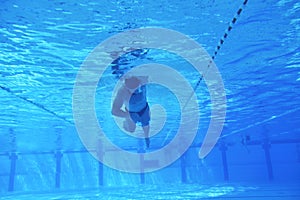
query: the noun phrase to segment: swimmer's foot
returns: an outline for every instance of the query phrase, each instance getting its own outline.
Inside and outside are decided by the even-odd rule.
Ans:
[[[149,148],[150,144],[150,139],[149,138],[145,138],[146,147]]]

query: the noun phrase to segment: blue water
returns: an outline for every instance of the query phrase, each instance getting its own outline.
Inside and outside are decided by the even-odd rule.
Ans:
[[[0,104],[0,199],[99,199],[197,199],[219,197],[229,195],[237,199],[239,195],[258,190],[263,183],[275,191],[288,183],[296,185],[292,191],[300,191],[300,137],[300,2],[293,0],[267,1],[251,0],[243,7],[243,1],[223,1],[219,0],[189,1],[174,0],[144,1],[137,0],[121,1],[76,1],[68,0],[56,1],[2,0],[0,4]],[[145,27],[156,27],[174,30],[188,36],[201,45],[214,60],[223,80],[226,96],[226,116],[223,130],[216,146],[203,160],[199,160],[198,153],[211,120],[211,98],[206,84],[203,80],[195,91],[200,112],[199,128],[192,144],[185,154],[172,164],[160,170],[142,175],[120,172],[107,166],[103,166],[88,152],[80,139],[75,125],[73,113],[73,90],[77,74],[83,62],[96,46],[106,39],[122,32]],[[97,86],[95,97],[95,108],[97,117],[107,136],[114,144],[133,153],[143,146],[143,141],[122,132],[116,125],[110,113],[112,92],[119,77],[109,65]],[[153,84],[148,86],[149,105],[160,104],[165,110],[167,120],[160,132],[152,137],[149,152],[156,151],[173,140],[180,123],[179,119],[181,115],[178,100],[168,88]],[[201,76],[191,66],[186,60],[170,52],[154,49],[150,49],[146,56],[138,58],[123,55],[122,59],[128,60],[122,67],[123,71],[139,64],[158,63],[170,66],[181,74],[193,88]],[[215,50],[224,34],[229,33],[219,50]],[[153,123],[159,123],[164,117],[158,114],[152,119]],[[242,10],[240,17],[236,13],[241,6]],[[234,17],[238,17],[235,24],[230,23]],[[232,31],[226,31],[232,24]]]

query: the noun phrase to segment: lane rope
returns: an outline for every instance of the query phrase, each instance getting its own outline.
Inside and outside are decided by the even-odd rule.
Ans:
[[[60,119],[70,124],[74,125],[75,124],[71,121],[67,119],[66,118],[59,115],[53,111],[52,111],[41,104],[40,104],[29,99],[25,97],[19,95],[13,92],[11,89],[0,85],[0,88],[5,91],[16,97],[29,103],[39,108],[56,117],[59,119]]]
[[[246,6],[248,2],[248,0],[244,0],[242,4],[239,8],[234,16],[230,22],[228,26],[223,35],[219,41],[217,47],[216,47],[212,57],[210,58],[212,58],[208,64],[208,65],[205,72],[201,75],[193,89],[193,93],[191,93],[187,101],[184,105],[182,110],[184,110],[187,105],[198,88],[203,79],[210,67],[213,61],[216,57],[218,53],[228,36],[234,25],[235,24],[236,24],[238,17],[239,17]],[[166,145],[166,144],[171,132],[172,132],[174,128],[170,130],[162,144],[163,146]],[[179,120],[180,116],[178,116],[176,120],[177,121]]]
[[[224,43],[224,42],[227,38],[229,33],[232,29],[238,18],[241,14],[248,2],[248,0],[244,0],[244,1],[232,19],[220,40],[219,41],[217,47],[215,49],[214,53],[212,57],[212,59],[209,63],[207,67],[206,71],[206,73],[211,65],[213,59],[214,61],[218,53],[221,48],[221,47]],[[204,77],[205,73],[203,74],[202,74],[195,86],[194,89],[194,91],[197,90],[197,89]]]

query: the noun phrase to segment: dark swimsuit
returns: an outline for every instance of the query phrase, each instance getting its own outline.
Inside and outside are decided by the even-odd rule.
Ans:
[[[147,110],[149,106],[147,102],[146,105],[142,110],[141,110],[137,112],[135,112],[127,111],[130,113],[136,113],[140,116],[142,116],[146,110]]]
[[[129,102],[129,109],[128,111],[130,114],[131,119],[136,123],[139,122],[141,122],[142,126],[146,126],[149,125],[150,117],[149,106],[146,100],[146,88],[145,86],[141,86],[139,89],[132,94],[130,99]],[[141,109],[139,110],[135,110],[142,105],[145,104],[145,106]]]

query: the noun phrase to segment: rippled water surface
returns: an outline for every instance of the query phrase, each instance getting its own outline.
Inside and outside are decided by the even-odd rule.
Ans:
[[[101,41],[122,31],[136,28],[153,26],[173,29],[181,32],[191,37],[199,43],[212,55],[229,22],[242,2],[200,1],[190,1],[186,3],[179,1],[161,1],[157,2],[147,1],[142,2],[136,1],[33,1],[3,1],[0,12],[1,18],[1,72],[0,93],[2,102],[0,123],[2,132],[7,133],[9,128],[13,128],[17,134],[23,136],[28,133],[38,135],[43,140],[48,140],[49,134],[44,134],[56,127],[64,127],[73,131],[72,106],[72,89],[78,69],[85,58]],[[269,131],[269,135],[276,135],[288,132],[286,137],[294,137],[295,133],[300,128],[296,125],[299,120],[299,22],[299,4],[295,1],[271,1],[267,2],[251,1],[245,8],[241,16],[216,57],[215,61],[221,73],[225,86],[227,98],[227,117],[223,135],[238,133],[243,129],[264,124],[268,129],[277,126],[278,122],[288,124],[289,128],[276,127],[281,131]],[[204,83],[197,92],[200,100],[199,104],[205,112],[209,99]],[[114,76],[108,73],[104,83],[100,87],[102,93],[111,92],[105,87],[115,84],[116,80]],[[150,58],[155,62],[162,62],[166,64],[176,66],[168,56],[162,57],[155,56]],[[110,104],[99,106],[98,112],[108,113]],[[198,77],[196,75],[189,80],[194,84]],[[182,69],[181,73],[185,73],[185,66],[179,65]],[[157,97],[152,95],[153,102],[157,101]],[[208,119],[208,112],[202,116]],[[97,103],[101,104],[101,96]],[[172,114],[172,108],[167,111]],[[258,138],[263,136],[256,134]]]

